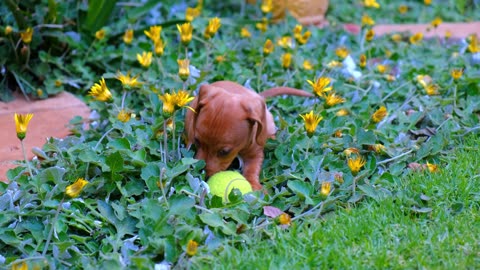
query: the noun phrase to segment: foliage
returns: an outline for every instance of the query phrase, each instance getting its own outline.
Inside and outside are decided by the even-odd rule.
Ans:
[[[457,141],[459,146],[448,155],[442,158],[445,165],[439,173],[412,173],[387,186],[393,191],[393,195],[379,200],[368,200],[355,207],[346,207],[320,218],[307,217],[300,223],[295,223],[289,231],[278,227],[265,228],[256,234],[266,236],[253,238],[252,243],[229,243],[213,259],[209,253],[205,252],[193,258],[192,266],[197,269],[224,269],[228,268],[257,269],[287,268],[296,269],[412,269],[422,268],[429,269],[474,269],[480,267],[478,236],[480,227],[476,226],[479,220],[480,206],[480,188],[478,184],[480,175],[480,154],[477,149],[480,139],[477,134]]]
[[[410,44],[408,34],[402,34],[398,40],[385,35],[368,42],[360,35],[351,35],[333,26],[327,29],[301,28],[301,38],[282,48],[277,41],[283,36],[294,38],[295,23],[291,18],[263,32],[255,28],[257,21],[245,20],[238,14],[222,17],[219,31],[202,35],[209,22],[220,11],[204,6],[200,16],[192,21],[193,37],[182,42],[173,19],[183,19],[185,6],[171,5],[160,35],[154,36],[150,26],[161,23],[129,22],[129,18],[139,18],[149,10],[145,7],[118,7],[111,20],[126,12],[128,18],[108,25],[105,40],[83,35],[67,43],[71,50],[67,57],[39,53],[59,68],[65,67],[69,77],[61,80],[76,83],[85,95],[90,86],[101,94],[87,100],[96,114],[88,129],[83,128],[84,119],[75,119],[71,122],[75,135],[64,139],[49,139],[42,149],[37,149],[33,175],[28,174],[23,166],[8,172],[10,184],[0,184],[0,248],[4,251],[0,257],[0,263],[11,266],[26,261],[31,265],[67,268],[120,268],[151,269],[156,265],[188,267],[197,256],[211,258],[228,246],[252,245],[258,239],[267,239],[276,225],[293,229],[305,217],[316,217],[366,201],[381,201],[395,194],[395,183],[400,183],[403,176],[415,170],[434,172],[443,165],[442,156],[455,143],[452,139],[479,130],[479,54],[468,51],[466,43],[441,38]],[[225,206],[220,198],[209,194],[202,169],[205,163],[193,158],[194,152],[186,148],[182,138],[183,118],[189,98],[202,83],[225,79],[235,81],[260,91],[274,86],[285,85],[314,91],[307,80],[314,82],[321,77],[330,77],[332,90],[325,86],[316,98],[279,97],[268,101],[279,128],[276,140],[268,141],[261,179],[268,193],[256,192],[243,196],[234,190]],[[80,178],[90,181],[77,197],[71,198],[65,194],[66,188]],[[302,117],[311,111],[322,118],[317,127],[305,133]],[[140,64],[136,56],[156,49],[160,39],[165,47]],[[124,43],[122,37],[127,28],[135,30],[132,44]],[[273,41],[275,49],[267,55],[263,48],[267,38]],[[326,103],[333,90],[344,102]],[[460,78],[452,79],[451,72],[454,68],[464,70]],[[179,75],[179,59],[188,59],[189,63]],[[261,14],[257,6],[248,6],[246,14]],[[253,34],[250,38],[240,36],[244,26]],[[358,66],[361,54],[367,58],[365,69]],[[411,211],[421,214],[425,209],[411,204]],[[286,52],[293,56],[289,65],[284,62]]]

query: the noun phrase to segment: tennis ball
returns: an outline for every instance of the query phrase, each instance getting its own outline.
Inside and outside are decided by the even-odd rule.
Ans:
[[[210,192],[214,195],[221,197],[223,202],[228,202],[228,196],[231,191],[235,188],[239,189],[242,194],[245,194],[249,192],[252,192],[252,188],[250,184],[243,175],[236,171],[222,171],[215,174],[210,177],[207,183],[210,188]]]

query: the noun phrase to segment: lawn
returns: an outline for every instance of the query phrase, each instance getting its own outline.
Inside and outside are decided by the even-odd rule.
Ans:
[[[357,268],[362,269],[405,268],[447,269],[455,267],[479,269],[480,248],[478,240],[479,180],[480,43],[474,34],[458,41],[445,36],[424,40],[422,33],[395,33],[379,36],[371,28],[377,23],[432,23],[431,29],[445,21],[479,20],[478,1],[377,1],[343,1],[330,5],[328,28],[301,26],[290,16],[275,25],[268,3],[246,6],[243,14],[238,0],[214,4],[191,1],[148,1],[143,5],[112,1],[30,1],[0,3],[0,40],[2,100],[10,99],[12,86],[32,98],[46,98],[61,91],[69,91],[84,99],[94,112],[90,119],[71,119],[73,135],[64,139],[50,138],[36,154],[36,158],[8,172],[9,183],[0,183],[0,267],[27,267],[82,269],[223,268]],[[204,171],[205,162],[194,158],[195,150],[186,148],[183,131],[185,110],[201,84],[230,79],[260,92],[280,84],[313,92],[313,98],[277,97],[266,100],[278,127],[275,140],[268,140],[260,179],[266,191],[241,194],[235,189],[226,202],[209,193]],[[16,131],[20,142],[28,133],[28,119],[21,118]],[[358,35],[344,31],[341,23],[357,23],[363,28]]]

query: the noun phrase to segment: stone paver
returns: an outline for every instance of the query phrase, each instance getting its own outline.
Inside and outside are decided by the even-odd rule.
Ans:
[[[63,92],[56,96],[43,100],[27,101],[22,95],[17,95],[14,101],[8,103],[0,102],[0,181],[5,181],[7,170],[16,166],[14,161],[23,159],[20,142],[16,136],[14,117],[14,113],[35,113],[28,127],[27,135],[24,141],[28,158],[31,159],[34,155],[31,150],[34,147],[42,147],[48,137],[62,138],[70,134],[67,124],[75,116],[81,116],[87,119],[91,110],[80,100],[73,95],[67,92]]]

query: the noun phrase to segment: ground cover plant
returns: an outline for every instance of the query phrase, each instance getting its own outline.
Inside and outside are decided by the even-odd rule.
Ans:
[[[308,224],[314,227],[319,219],[356,206],[398,198],[406,174],[432,175],[444,171],[445,157],[466,134],[477,134],[479,123],[479,39],[472,35],[464,40],[450,40],[448,36],[424,41],[421,34],[397,33],[378,37],[371,29],[376,20],[388,20],[384,10],[396,10],[403,5],[420,20],[432,21],[432,32],[443,18],[460,18],[461,9],[444,9],[440,3],[363,1],[346,2],[362,10],[362,31],[357,36],[347,33],[332,20],[332,26],[324,29],[299,26],[291,17],[277,24],[269,23],[271,8],[266,0],[262,5],[246,6],[248,17],[239,13],[238,3],[232,1],[210,6],[201,3],[177,4],[166,2],[152,12],[155,2],[151,1],[145,6],[115,6],[103,23],[70,32],[57,31],[59,39],[66,38],[70,51],[67,57],[37,48],[38,61],[46,66],[63,66],[66,72],[44,77],[53,84],[45,84],[40,94],[49,93],[55,87],[73,85],[82,91],[94,112],[88,129],[83,128],[85,119],[73,119],[71,123],[76,135],[63,139],[49,139],[43,147],[35,150],[38,158],[8,172],[9,183],[0,185],[0,230],[1,264],[8,267],[27,266],[70,268],[121,268],[150,269],[155,266],[198,267],[213,262],[216,255],[237,248],[241,250],[275,234]],[[234,190],[225,206],[220,198],[208,194],[203,171],[204,162],[193,159],[194,151],[186,148],[182,135],[184,114],[199,84],[223,79],[236,81],[259,91],[275,86],[284,85],[312,91],[316,98],[277,98],[267,101],[279,127],[276,140],[268,141],[261,179],[267,191],[242,195]],[[433,209],[418,192],[405,192],[403,213],[412,216],[429,216]],[[33,52],[36,31],[29,46],[28,31],[5,32],[5,40],[15,40]],[[28,121],[36,121],[17,117],[19,140],[28,139]],[[464,207],[478,210],[478,196],[472,196],[476,203],[463,203]],[[22,66],[9,65],[17,78]],[[470,9],[464,9],[468,18],[477,14]],[[125,14],[128,19],[115,23],[114,19]],[[331,13],[340,18],[341,10],[334,8]],[[79,10],[88,14],[89,7],[80,5]],[[475,7],[475,2],[465,1],[466,6]],[[28,61],[24,68],[31,72]],[[51,11],[54,1],[45,10]],[[26,78],[15,82],[30,81]]]

